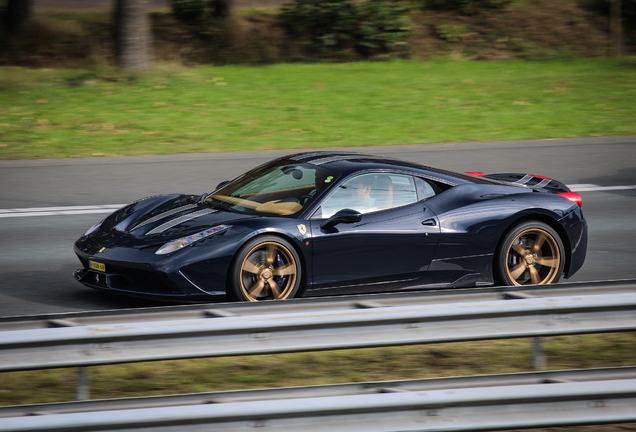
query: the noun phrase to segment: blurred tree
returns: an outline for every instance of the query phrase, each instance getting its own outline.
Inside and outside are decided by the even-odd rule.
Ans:
[[[116,6],[114,14],[115,42],[116,59],[119,66],[125,70],[136,70],[150,68],[152,63],[151,56],[152,37],[150,17],[148,11],[149,0],[116,0]]]
[[[6,20],[5,26],[8,32],[12,34],[18,34],[25,30],[30,20],[30,13],[32,2],[32,0],[7,0],[5,20]]]

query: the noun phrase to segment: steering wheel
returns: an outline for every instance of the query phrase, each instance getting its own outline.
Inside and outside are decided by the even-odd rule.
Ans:
[[[310,195],[304,195],[302,196],[301,197],[300,202],[303,207],[307,205],[310,201],[314,199],[314,196]]]

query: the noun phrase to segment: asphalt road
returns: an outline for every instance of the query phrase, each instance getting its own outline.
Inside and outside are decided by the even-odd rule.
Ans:
[[[85,288],[71,277],[71,272],[80,265],[72,251],[72,244],[86,229],[103,218],[106,214],[72,214],[41,216],[6,217],[6,209],[122,204],[147,196],[169,192],[200,193],[212,190],[221,181],[229,179],[263,162],[291,152],[270,151],[264,152],[31,161],[0,161],[0,316],[150,306],[154,303],[111,296]],[[399,158],[457,171],[518,172],[537,174],[555,178],[571,185],[597,185],[582,187],[583,209],[589,222],[590,240],[586,265],[570,280],[581,281],[636,278],[636,216],[636,189],[616,189],[611,187],[636,185],[636,137],[628,137],[384,147],[355,148],[359,151]]]

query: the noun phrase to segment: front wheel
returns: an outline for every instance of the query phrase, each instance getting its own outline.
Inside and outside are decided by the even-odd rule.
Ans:
[[[300,285],[302,275],[300,261],[298,255],[289,242],[277,236],[264,236],[251,240],[241,248],[232,266],[231,283],[230,289],[235,299],[244,301],[281,300],[291,298],[296,294]]]
[[[510,286],[515,285],[544,284],[557,283],[563,271],[565,262],[563,243],[557,233],[549,225],[536,221],[520,223],[507,233],[500,243],[495,258],[495,276],[497,284]]]

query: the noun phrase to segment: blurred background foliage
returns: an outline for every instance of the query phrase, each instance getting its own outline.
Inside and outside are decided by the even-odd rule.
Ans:
[[[393,58],[429,58],[448,57],[470,59],[544,59],[610,55],[609,0],[298,0],[285,3],[281,0],[209,0],[162,0],[151,7],[154,61],[186,64],[267,64],[284,62],[341,61]],[[54,4],[75,4],[73,0],[37,0],[32,14],[28,30],[15,35],[7,31],[6,6],[10,0],[0,0],[0,10],[5,24],[0,32],[0,64],[34,67],[92,67],[114,63],[112,38],[113,26],[112,12],[108,6],[100,8],[56,8]],[[622,0],[624,54],[630,54],[636,45],[636,0]]]
[[[178,19],[185,22],[202,21],[209,17],[218,18],[228,18],[230,14],[230,0],[170,0],[171,13]]]
[[[377,54],[386,54],[397,51],[406,44],[406,40],[412,33],[412,24],[409,12],[411,5],[405,2],[393,0],[368,0],[361,2],[355,2],[351,0],[296,0],[283,6],[279,15],[280,22],[287,35],[300,42],[307,53],[311,55],[326,56],[331,58],[343,55],[349,57],[355,53],[367,57]]]
[[[420,0],[420,4],[423,9],[434,10],[444,10],[457,11],[465,15],[474,15],[484,10],[500,10],[509,5],[513,0]]]
[[[621,8],[621,12],[625,28],[633,30],[636,26],[636,0],[620,0]],[[604,16],[609,16],[610,12],[610,7],[613,0],[581,0],[582,6],[588,9]]]

